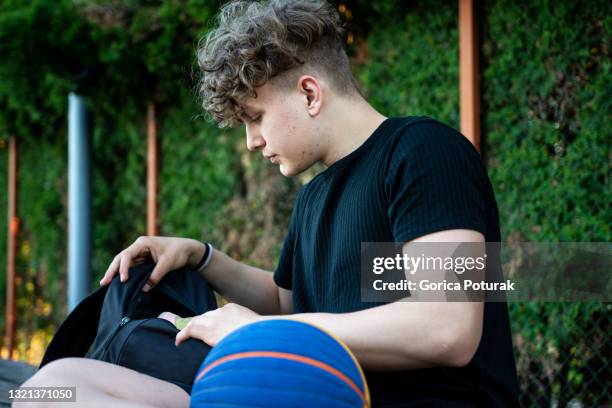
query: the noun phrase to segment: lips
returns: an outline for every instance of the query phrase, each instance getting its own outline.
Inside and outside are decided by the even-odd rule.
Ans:
[[[269,160],[273,163],[276,163],[278,160],[278,156],[274,154],[272,155],[265,155],[265,158]]]

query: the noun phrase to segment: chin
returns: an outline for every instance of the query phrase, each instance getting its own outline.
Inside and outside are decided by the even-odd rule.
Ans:
[[[284,176],[287,177],[292,177],[299,173],[296,173],[293,169],[289,167],[284,165],[280,165],[279,168],[280,173]]]
[[[281,164],[280,163],[279,168],[280,173],[286,177],[292,177],[298,175],[307,169],[308,168],[303,168],[285,164]]]

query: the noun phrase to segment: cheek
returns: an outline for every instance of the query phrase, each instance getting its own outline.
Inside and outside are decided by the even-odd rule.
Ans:
[[[297,118],[294,112],[286,107],[281,108],[274,106],[276,107],[271,108],[269,113],[265,115],[261,125],[261,129],[270,141],[272,139],[277,146],[288,144],[285,141],[291,140],[296,132],[297,126],[296,122]]]
[[[265,125],[269,143],[280,152],[296,167],[309,167],[317,156],[317,144],[315,130],[311,128],[313,127],[312,119],[304,112],[299,109],[300,105],[300,101],[289,98],[284,98],[281,104],[273,107],[276,113]]]

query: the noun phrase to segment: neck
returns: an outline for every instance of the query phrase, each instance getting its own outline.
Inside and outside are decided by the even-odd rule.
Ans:
[[[321,160],[325,166],[329,167],[337,161],[345,157],[354,151],[365,142],[386,118],[386,117],[377,111],[361,97],[357,97],[349,99],[339,98],[335,102],[327,111],[327,120],[330,125],[326,127],[329,132],[326,138],[327,142],[326,151]]]

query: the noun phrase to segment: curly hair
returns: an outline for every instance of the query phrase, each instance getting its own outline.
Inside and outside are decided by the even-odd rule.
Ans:
[[[197,53],[198,63],[202,71],[202,76],[198,86],[204,110],[210,114],[220,127],[232,127],[240,124],[243,111],[240,103],[245,97],[257,97],[255,89],[270,81],[281,88],[291,86],[295,78],[308,70],[324,77],[335,91],[341,94],[351,94],[360,91],[351,72],[347,55],[343,48],[343,31],[337,11],[323,0],[269,0],[258,2],[238,0],[225,4],[220,11],[217,25],[200,42]]]

